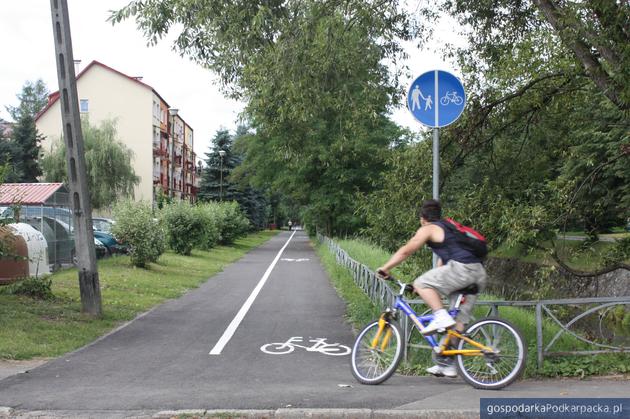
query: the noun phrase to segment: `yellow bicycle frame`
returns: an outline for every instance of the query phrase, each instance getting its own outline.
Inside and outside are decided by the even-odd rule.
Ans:
[[[440,355],[445,356],[453,356],[457,355],[474,356],[482,355],[486,352],[493,352],[493,349],[477,342],[467,337],[462,335],[456,330],[449,329],[443,343],[440,347],[441,350]],[[480,349],[473,349],[459,350],[455,349],[451,350],[445,350],[449,342],[451,337],[454,337],[462,339],[473,346],[474,346]]]
[[[461,334],[455,330],[449,329],[447,332],[446,337],[440,348],[440,355],[445,356],[453,356],[457,355],[472,356],[478,356],[488,352],[493,352],[493,349],[477,342]],[[371,343],[371,349],[376,349],[385,330],[385,335],[380,343],[380,350],[383,351],[387,347],[392,333],[391,328],[385,329],[388,322],[385,318],[386,313],[383,313],[380,317],[378,323],[378,329],[376,334]],[[480,349],[465,349],[459,350],[455,349],[447,350],[446,348],[449,342],[452,337],[462,339],[473,346],[474,346]]]

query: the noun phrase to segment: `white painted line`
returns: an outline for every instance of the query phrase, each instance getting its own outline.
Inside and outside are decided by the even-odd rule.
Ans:
[[[278,260],[296,232],[295,230],[285,244],[280,250],[271,264],[268,268],[259,282],[237,314],[214,347],[209,353],[209,355],[220,355],[222,351],[234,334],[236,330],[245,316],[259,293],[269,277]]]

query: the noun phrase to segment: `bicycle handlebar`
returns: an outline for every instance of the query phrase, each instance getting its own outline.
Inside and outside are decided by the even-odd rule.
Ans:
[[[392,275],[391,274],[387,275],[388,276],[383,275],[382,271],[377,271],[376,274],[377,278],[381,279],[382,280],[394,282],[400,287],[400,290],[399,295],[403,295],[405,291],[411,292],[415,292],[415,291],[412,285],[407,283],[404,283],[399,280]]]

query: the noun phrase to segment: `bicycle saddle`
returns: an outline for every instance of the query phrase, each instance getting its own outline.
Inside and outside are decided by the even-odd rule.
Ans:
[[[478,294],[479,290],[477,284],[472,284],[464,288],[458,290],[453,293],[457,293],[467,295],[471,295]]]

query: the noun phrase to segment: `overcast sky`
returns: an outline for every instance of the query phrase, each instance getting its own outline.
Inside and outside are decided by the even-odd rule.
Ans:
[[[147,47],[146,42],[131,20],[114,26],[106,22],[110,10],[118,9],[127,4],[129,0],[68,0],[70,15],[74,57],[81,60],[81,69],[95,59],[130,76],[142,76],[144,82],[153,87],[171,106],[179,109],[181,115],[194,130],[194,150],[201,159],[208,150],[211,140],[219,128],[236,129],[238,114],[243,110],[243,104],[226,98],[220,93],[215,76],[172,50],[170,42],[164,42],[152,47]],[[0,66],[0,118],[11,120],[4,106],[19,104],[15,94],[20,92],[25,82],[43,79],[51,92],[58,90],[49,0],[22,0],[9,2],[4,0],[0,14],[0,38],[2,42],[2,62]],[[409,52],[411,56],[409,63],[415,76],[432,69],[450,70],[458,75],[457,69],[451,68],[433,52],[416,50],[410,47]],[[392,117],[397,123],[417,131],[422,129],[405,107],[395,111]],[[452,34],[452,27],[447,23],[437,35],[444,37]]]

